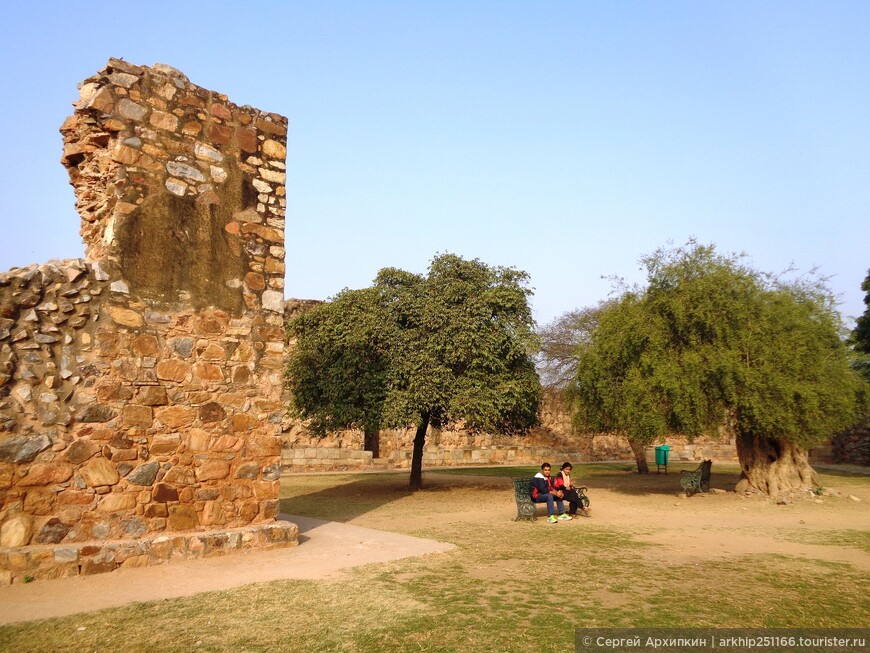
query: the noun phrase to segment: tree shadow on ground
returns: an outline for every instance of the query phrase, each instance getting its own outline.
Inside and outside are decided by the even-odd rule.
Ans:
[[[482,491],[503,491],[510,486],[510,480],[504,477],[452,476],[424,470],[422,490],[412,493],[408,488],[408,472],[360,473],[337,473],[332,476],[335,484],[327,488],[322,487],[322,474],[319,482],[303,474],[283,477],[279,510],[283,513],[325,520],[345,522],[378,509],[387,504],[408,499],[413,495],[429,497],[445,494],[459,488],[471,488]]]
[[[595,464],[583,464],[575,465],[575,484],[589,486],[591,494],[595,488],[606,489],[616,493],[635,496],[648,495],[676,495],[683,491],[680,484],[681,472],[695,470],[699,463],[680,462],[668,466],[668,474],[653,471],[645,475],[638,474],[634,465],[627,463],[622,466],[611,464],[597,470]],[[718,463],[714,462],[711,469],[710,488],[732,492],[741,476],[741,469],[736,462],[726,462]],[[866,478],[870,473],[870,468],[841,468],[825,466],[815,466],[817,473],[823,476],[850,479]]]
[[[667,473],[652,471],[647,474],[638,474],[635,465],[626,464],[623,470],[596,470],[593,465],[575,465],[575,484],[588,486],[591,494],[596,488],[631,496],[667,495],[673,496],[684,492],[681,484],[682,472],[694,471],[701,464],[692,462],[668,465]],[[718,465],[714,462],[711,469],[710,488],[732,491],[740,476],[740,469],[734,464],[725,463]],[[580,474],[576,474],[579,468]]]
[[[334,485],[326,488],[309,487],[310,483],[307,475],[296,475],[285,477],[282,482],[279,504],[279,510],[283,513],[332,521],[347,521],[410,495],[407,486],[407,481],[394,474],[351,475],[338,473],[334,477]]]
[[[606,490],[630,496],[673,496],[683,491],[680,484],[681,472],[696,470],[701,462],[679,462],[670,464],[665,472],[658,473],[654,470],[647,474],[638,474],[636,465],[631,461],[611,463],[574,463],[573,478],[575,485],[588,487],[590,499],[596,490]],[[740,470],[737,464],[724,462],[717,465],[714,461],[711,471],[711,479],[710,488],[732,491],[740,476]],[[462,470],[454,473],[457,477],[464,476],[469,479],[480,479],[484,476],[473,476],[470,470]],[[507,491],[512,491],[511,480],[505,475],[502,485]],[[488,475],[497,473],[497,467],[485,470]],[[528,476],[534,475],[536,469],[529,467]],[[450,474],[450,471],[434,471],[433,474]],[[521,476],[514,467],[514,473],[510,476]]]
[[[417,500],[449,500],[448,493],[457,490],[468,490],[513,498],[512,477],[522,475],[522,470],[516,468],[504,469],[505,476],[496,475],[502,470],[489,468],[478,474],[467,468],[462,470],[431,469],[424,472],[424,489],[415,493],[409,492],[407,472],[359,473],[336,473],[328,477],[332,486],[324,488],[324,475],[290,475],[283,478],[280,505],[280,512],[325,520],[346,522],[376,510],[390,503],[409,500],[413,493]],[[589,496],[594,500],[595,490],[605,490],[629,496],[673,496],[681,493],[680,479],[682,470],[695,470],[697,463],[680,463],[669,466],[668,473],[639,475],[632,463],[606,465],[575,464],[575,484],[589,487]],[[719,470],[714,462],[710,487],[731,491],[739,479],[740,473],[738,466],[724,464]],[[535,468],[529,468],[529,476],[533,475]]]

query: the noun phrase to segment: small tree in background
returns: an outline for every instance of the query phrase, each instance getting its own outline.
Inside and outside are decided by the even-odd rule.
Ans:
[[[531,358],[535,343],[526,274],[512,269],[490,266],[446,253],[433,259],[426,277],[390,267],[380,271],[371,289],[342,291],[335,299],[299,317],[289,327],[297,344],[288,361],[288,383],[296,412],[322,430],[352,427],[382,428],[416,426],[409,483],[412,490],[422,488],[422,455],[427,427],[460,422],[470,430],[503,433],[524,432],[536,422],[541,386]]]
[[[720,256],[713,247],[690,242],[686,247],[659,251],[642,260],[648,272],[647,287],[629,289],[600,312],[598,325],[578,350],[576,383],[570,388],[575,400],[577,426],[591,430],[624,433],[638,450],[671,433],[693,438],[702,434],[715,434],[724,424],[734,430],[742,473],[738,489],[753,488],[772,495],[804,485],[818,485],[806,451],[833,434],[856,423],[866,411],[860,400],[865,384],[849,365],[842,324],[832,296],[822,280],[788,282],[746,266],[738,256]]]
[[[577,377],[578,349],[589,343],[590,336],[598,326],[600,315],[607,305],[603,303],[596,306],[567,312],[539,330],[540,350],[538,358],[538,366],[543,385],[550,388],[563,389],[569,387]]]

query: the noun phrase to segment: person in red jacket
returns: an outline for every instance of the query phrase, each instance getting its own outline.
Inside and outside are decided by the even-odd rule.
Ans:
[[[551,474],[551,464],[544,462],[541,467],[541,472],[537,473],[531,480],[530,493],[531,500],[536,503],[542,503],[546,502],[548,513],[548,522],[555,523],[559,520],[571,520],[572,518],[564,512],[563,492],[554,488],[552,483]],[[557,519],[555,511],[558,507],[559,515]]]
[[[571,477],[572,467],[571,462],[566,462],[561,466],[560,471],[552,482],[552,485],[555,490],[561,492],[564,499],[568,501],[569,505],[568,515],[575,515],[579,507],[581,513],[585,516],[589,516],[589,500],[585,493],[587,488],[584,486],[578,487],[574,485]]]

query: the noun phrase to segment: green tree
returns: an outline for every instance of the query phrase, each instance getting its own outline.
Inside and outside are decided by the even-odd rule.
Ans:
[[[863,314],[857,319],[855,328],[853,332],[853,337],[856,349],[861,352],[870,354],[870,269],[861,286],[861,289],[866,293],[864,298],[865,310]]]
[[[868,273],[863,282],[860,288],[866,293],[864,298],[865,310],[863,314],[857,318],[856,325],[851,335],[853,347],[857,354],[853,364],[863,375],[870,382],[870,269]]]
[[[318,435],[331,431],[347,428],[361,429],[364,434],[364,449],[379,457],[379,432],[383,419],[383,408],[386,395],[388,364],[388,349],[394,338],[390,324],[380,319],[379,294],[372,289],[342,291],[331,300],[301,314],[291,324],[289,329],[292,340],[292,355],[288,357],[285,379],[297,414],[309,420],[309,428]]]
[[[434,258],[425,277],[390,267],[379,271],[372,288],[344,291],[332,300],[299,317],[289,327],[296,344],[289,358],[287,379],[296,412],[322,430],[348,427],[383,428],[416,426],[410,478],[411,490],[422,488],[422,454],[428,427],[460,422],[470,430],[505,433],[523,432],[535,424],[541,388],[531,357],[535,344],[526,273],[507,268],[488,266],[478,260],[469,261],[449,253]]]
[[[651,444],[667,434],[681,434],[693,438],[701,434],[715,434],[724,426],[735,434],[742,475],[738,489],[753,488],[772,495],[803,485],[817,485],[815,474],[808,462],[807,450],[838,431],[855,424],[867,410],[861,399],[866,384],[849,365],[843,327],[831,293],[822,281],[814,278],[789,282],[749,267],[737,256],[721,256],[712,247],[690,242],[686,247],[658,251],[642,260],[647,270],[647,287],[627,289],[601,312],[597,328],[578,350],[576,383],[572,387],[577,424],[586,429],[625,433],[636,448]]]

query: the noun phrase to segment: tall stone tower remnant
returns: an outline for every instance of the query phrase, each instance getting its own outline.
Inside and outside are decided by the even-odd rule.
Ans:
[[[295,545],[298,531],[293,523],[277,521],[283,351],[286,118],[229,102],[226,96],[195,86],[179,70],[159,64],[147,68],[111,58],[104,70],[82,82],[74,113],[62,125],[64,163],[74,188],[86,253],[85,260],[55,261],[0,274],[0,582],[95,572],[254,547]]]

